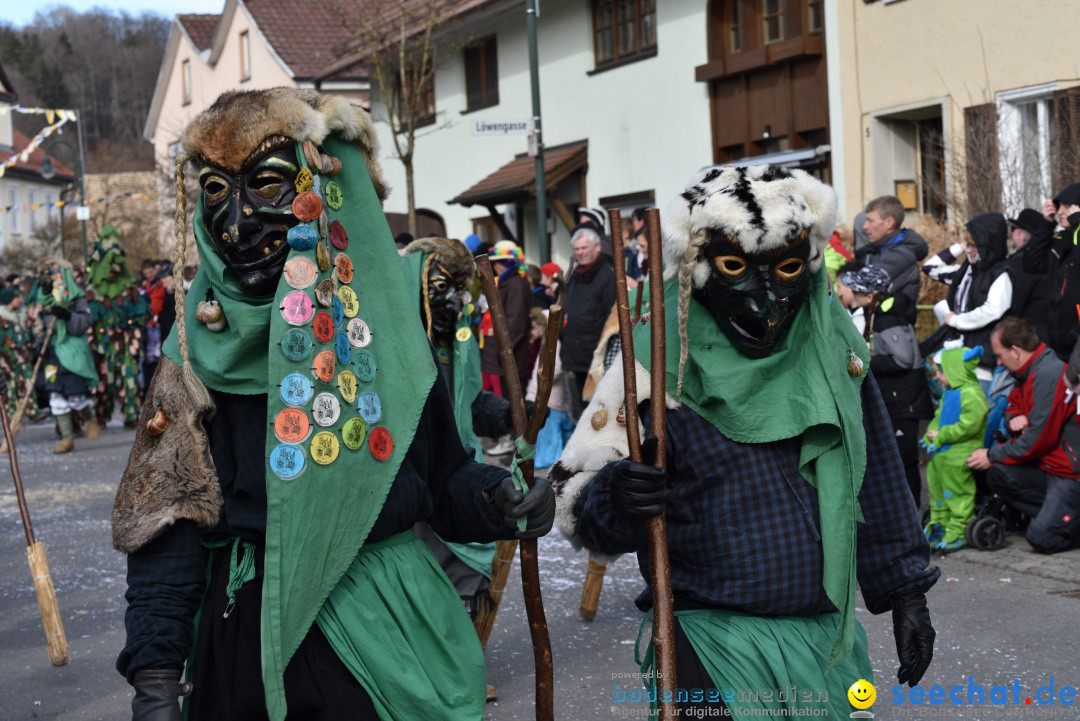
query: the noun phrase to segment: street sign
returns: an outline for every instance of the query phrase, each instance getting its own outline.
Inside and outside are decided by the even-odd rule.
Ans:
[[[533,118],[519,118],[492,120],[471,120],[471,136],[491,136],[526,135],[533,132]]]
[[[84,206],[76,207],[76,220],[81,221],[85,221],[90,219],[90,211],[89,207]]]
[[[528,137],[528,157],[535,158],[539,155],[539,139],[537,133],[530,133]]]

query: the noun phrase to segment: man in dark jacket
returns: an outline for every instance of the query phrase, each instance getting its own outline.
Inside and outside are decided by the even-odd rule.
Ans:
[[[1019,213],[1017,218],[1009,220],[1011,228],[1010,233],[1014,250],[1007,260],[1007,268],[1013,287],[1013,297],[1009,315],[1025,319],[1033,326],[1040,338],[1048,338],[1048,321],[1049,313],[1047,284],[1043,275],[1030,273],[1023,269],[1024,258],[1027,254],[1027,245],[1031,238],[1044,224],[1045,220],[1037,210],[1026,208]]]
[[[1002,321],[992,332],[992,347],[999,360],[1018,380],[1010,396],[1006,416],[1012,439],[989,449],[977,449],[968,460],[968,466],[977,470],[987,470],[987,483],[991,489],[1032,519],[1026,533],[1027,540],[1037,552],[1053,553],[1071,548],[1080,538],[1080,462],[1076,459],[1080,446],[1080,426],[1077,422],[1075,394],[1070,393],[1062,362],[1038,337],[1026,321],[1010,317]]]
[[[1032,236],[1023,256],[1022,269],[1045,279],[1048,290],[1047,334],[1044,339],[1061,360],[1067,359],[1080,335],[1080,253],[1075,250],[1080,234],[1080,182],[1067,187],[1052,200],[1045,203],[1043,209],[1044,220]],[[1055,215],[1063,229],[1055,233],[1054,219]]]
[[[838,297],[850,311],[861,307],[868,315],[872,334],[865,334],[871,341],[870,369],[877,381],[891,424],[906,476],[916,507],[920,506],[922,482],[919,467],[919,420],[933,417],[933,408],[916,334],[911,321],[916,311],[914,302],[904,295],[889,296],[891,278],[881,269],[871,265],[857,270],[842,273],[837,282]]]
[[[893,280],[893,294],[903,294],[915,303],[919,292],[919,276],[918,263],[929,253],[926,241],[916,231],[901,228],[905,215],[905,211],[900,201],[894,196],[882,196],[871,201],[866,207],[863,228],[870,242],[855,251],[855,258],[864,264],[879,267],[886,271]]]
[[[615,302],[615,284],[613,267],[608,257],[602,254],[600,236],[591,226],[582,224],[576,227],[572,235],[571,244],[577,264],[567,283],[566,323],[561,338],[561,361],[567,377],[571,414],[576,421],[582,406],[582,394],[593,354],[608,314]]]
[[[1008,312],[1012,304],[1012,284],[1005,260],[1007,252],[1007,226],[1004,216],[999,213],[985,213],[977,216],[967,223],[968,238],[965,243],[957,243],[929,259],[923,266],[923,272],[933,279],[950,286],[944,305],[940,307],[942,324],[954,328],[962,334],[964,345],[970,349],[980,344],[985,350],[989,348],[989,337],[995,323]],[[989,386],[996,363],[991,353],[984,353],[976,370],[976,374],[985,391]],[[960,266],[950,265],[964,254],[967,258]]]

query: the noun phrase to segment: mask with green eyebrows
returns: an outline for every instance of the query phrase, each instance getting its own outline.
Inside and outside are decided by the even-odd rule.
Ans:
[[[296,195],[295,180],[299,169],[292,139],[279,136],[265,140],[248,158],[237,173],[231,173],[209,162],[204,163],[199,174],[203,196],[203,222],[224,262],[233,272],[242,291],[252,295],[263,295],[274,291],[290,249],[287,239],[288,230],[299,223],[292,213],[292,203]]]

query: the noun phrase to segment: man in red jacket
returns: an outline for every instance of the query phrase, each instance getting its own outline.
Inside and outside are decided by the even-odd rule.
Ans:
[[[1027,540],[1037,552],[1053,553],[1071,548],[1080,537],[1080,426],[1077,422],[1077,402],[1067,384],[1062,361],[1043,343],[1027,321],[1010,316],[997,325],[991,336],[991,345],[998,359],[1018,380],[1010,396],[1006,415],[1008,427],[1014,438],[989,449],[978,449],[968,459],[969,468],[986,470],[988,486],[1012,505],[1032,518],[1026,533]]]

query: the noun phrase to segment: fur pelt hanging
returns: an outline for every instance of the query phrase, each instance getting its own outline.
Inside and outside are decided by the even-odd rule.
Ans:
[[[250,155],[267,138],[278,135],[302,142],[309,140],[318,145],[331,133],[336,133],[341,139],[351,143],[361,151],[379,199],[384,201],[389,191],[377,161],[377,136],[367,112],[340,96],[324,95],[314,90],[281,87],[263,90],[226,92],[191,122],[183,136],[184,151],[192,152],[230,172],[238,172]]]

